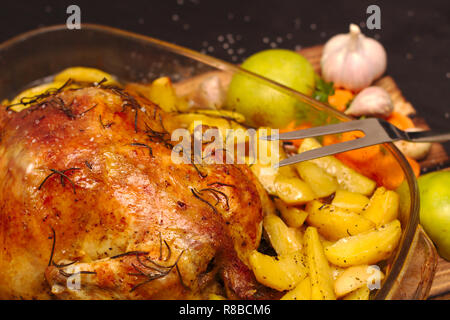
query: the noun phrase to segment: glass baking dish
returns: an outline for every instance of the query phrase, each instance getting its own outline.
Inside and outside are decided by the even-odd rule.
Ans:
[[[200,79],[205,73],[217,72],[229,78],[233,73],[239,73],[267,86],[293,97],[306,107],[310,116],[322,120],[318,124],[350,120],[347,116],[328,106],[288,88],[241,69],[234,65],[179,46],[148,37],[109,27],[89,24],[84,24],[81,30],[68,30],[64,25],[42,28],[20,35],[0,45],[0,98],[10,98],[23,89],[36,83],[36,79],[43,81],[49,76],[71,66],[82,66],[98,68],[114,75],[125,82],[149,82],[160,76],[169,76],[175,83],[196,77]],[[387,262],[387,275],[380,289],[371,295],[372,299],[380,300],[387,299],[425,299],[429,293],[437,261],[437,255],[433,245],[418,223],[419,219],[419,200],[416,179],[407,161],[393,144],[386,144],[385,147],[398,163],[404,175],[401,217],[403,232],[401,241],[395,253]]]

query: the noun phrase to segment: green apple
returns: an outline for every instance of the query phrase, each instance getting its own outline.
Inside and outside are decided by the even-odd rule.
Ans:
[[[420,194],[420,222],[423,227],[435,244],[440,255],[445,259],[450,260],[450,171],[441,171],[427,174],[418,178],[418,182]]]
[[[234,110],[244,115],[248,124],[255,127],[266,126],[277,128],[282,128],[292,121],[296,116],[303,103],[291,96],[247,76],[240,74],[234,74],[228,90],[226,105],[228,109]],[[315,73],[311,64],[302,56],[294,51],[282,49],[269,49],[255,54],[246,59],[241,67],[252,72],[270,79],[307,95],[312,95],[315,85]]]

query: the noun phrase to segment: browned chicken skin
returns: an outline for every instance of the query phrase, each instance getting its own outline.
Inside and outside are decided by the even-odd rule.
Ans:
[[[247,253],[258,247],[261,235],[263,210],[261,198],[267,197],[247,166],[223,165],[195,166],[191,164],[175,165],[171,160],[170,136],[162,124],[169,116],[147,100],[116,89],[90,87],[82,89],[64,91],[19,113],[0,110],[0,299],[11,299],[152,299],[203,298],[203,289],[219,275],[230,297],[241,298],[264,298],[266,290],[257,284],[247,265]],[[69,285],[78,281],[79,287]]]

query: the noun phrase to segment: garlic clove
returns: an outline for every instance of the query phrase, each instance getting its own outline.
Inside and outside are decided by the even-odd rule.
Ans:
[[[226,96],[226,92],[222,85],[220,78],[217,76],[211,76],[202,81],[199,86],[194,99],[195,103],[203,108],[214,109],[218,109],[222,108],[225,102]]]
[[[392,101],[388,92],[382,88],[376,86],[372,86],[364,89],[354,98],[349,107],[345,112],[346,114],[351,115],[356,117],[365,116],[379,116],[386,117],[390,115],[394,108]]]
[[[351,23],[350,28],[350,33],[336,35],[329,39],[325,45],[321,59],[322,76],[327,81],[332,81],[336,86],[343,87],[350,90],[359,91],[370,85],[374,80],[382,75],[386,71],[387,58],[386,53],[383,47],[378,41],[364,36],[357,25]]]
[[[411,142],[405,141],[401,140],[403,141],[397,141],[393,143],[399,148],[399,150],[407,156],[416,160],[421,160],[425,158],[428,154],[431,148],[431,143],[427,142]],[[424,129],[416,128],[406,129],[407,132],[420,131],[424,131]]]

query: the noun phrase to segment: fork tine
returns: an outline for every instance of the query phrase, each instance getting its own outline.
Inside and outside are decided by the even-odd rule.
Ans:
[[[376,142],[365,138],[358,139],[352,140],[330,145],[300,153],[283,160],[273,166],[276,168],[296,163],[326,156],[347,151],[361,148],[376,144]]]
[[[264,137],[261,137],[261,139],[272,140],[291,140],[300,139],[325,135],[358,130],[362,132],[368,123],[366,118],[365,120],[351,121],[344,122],[336,124],[327,125],[305,129],[282,133],[278,135],[272,135]]]

